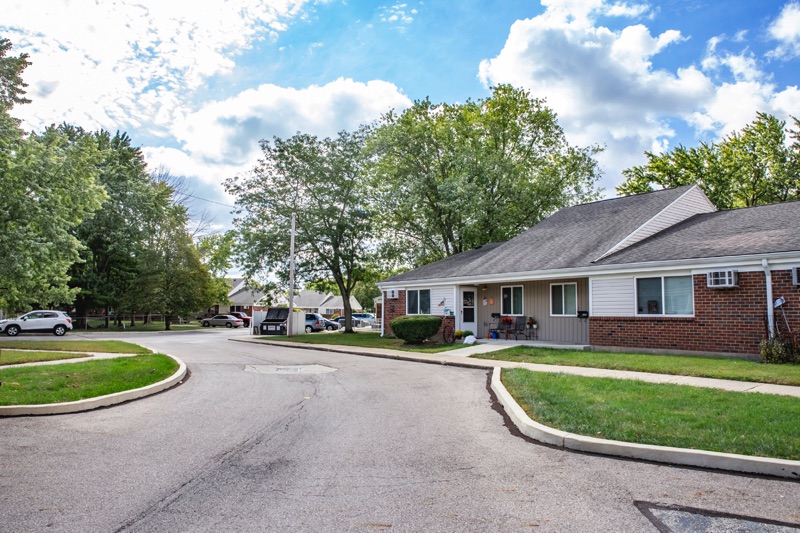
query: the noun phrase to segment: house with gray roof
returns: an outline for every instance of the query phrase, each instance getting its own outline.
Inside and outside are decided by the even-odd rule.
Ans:
[[[499,316],[536,324],[523,335],[541,340],[610,348],[718,353],[757,354],[760,340],[779,330],[800,328],[800,231],[800,202],[790,202],[718,212],[699,187],[695,185],[565,207],[508,242],[487,244],[381,281],[384,333],[390,333],[390,319],[404,314],[430,314],[444,317],[444,323],[485,337],[496,329]],[[780,297],[784,304],[774,307]]]

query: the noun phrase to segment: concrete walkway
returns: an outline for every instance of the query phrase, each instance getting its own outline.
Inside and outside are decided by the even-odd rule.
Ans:
[[[0,370],[9,368],[35,366],[39,366],[66,363],[75,363],[103,359],[109,359],[121,357],[132,357],[141,354],[126,353],[89,352],[85,351],[77,352],[55,351],[53,352],[64,354],[73,353],[80,356],[68,359],[58,359],[27,363],[22,363],[6,365],[0,365]],[[17,351],[36,351],[34,352],[51,351],[49,350],[20,350],[13,348]]]
[[[538,372],[573,374],[580,376],[636,380],[655,383],[664,383],[709,388],[739,392],[762,393],[791,396],[800,398],[800,387],[698,377],[660,374],[642,372],[516,362],[469,358],[473,355],[501,350],[520,343],[494,343],[468,345],[463,348],[432,354],[389,349],[348,346],[296,343],[292,342],[247,338],[237,338],[230,340],[281,346],[299,349],[308,349],[405,360],[420,362],[477,368],[523,368]]]

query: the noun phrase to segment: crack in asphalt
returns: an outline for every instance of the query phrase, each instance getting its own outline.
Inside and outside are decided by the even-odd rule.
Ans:
[[[174,489],[150,505],[143,511],[136,516],[120,525],[114,532],[118,533],[132,530],[147,523],[163,512],[169,512],[171,507],[185,497],[193,492],[195,488],[207,483],[213,483],[216,476],[223,471],[235,471],[239,477],[250,478],[271,474],[291,461],[279,459],[260,466],[249,465],[245,468],[237,464],[248,454],[258,446],[265,444],[282,436],[274,428],[282,428],[282,433],[288,433],[291,426],[301,418],[308,400],[305,398],[288,407],[288,412],[281,420],[266,427],[237,445],[212,457],[204,467],[200,469],[198,474],[180,484]],[[318,392],[314,383],[314,395]],[[259,470],[254,475],[253,469]]]

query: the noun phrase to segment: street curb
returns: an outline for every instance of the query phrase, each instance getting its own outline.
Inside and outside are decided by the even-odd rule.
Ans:
[[[800,480],[800,461],[796,461],[731,454],[716,452],[640,444],[601,439],[564,432],[544,425],[532,420],[516,402],[501,382],[501,368],[495,367],[491,380],[491,387],[495,394],[516,427],[525,435],[537,441],[566,449],[678,465],[699,467]]]
[[[164,353],[179,364],[178,370],[171,376],[159,382],[140,388],[73,402],[66,402],[51,404],[34,405],[0,406],[0,417],[32,415],[44,415],[73,413],[91,410],[114,405],[141,398],[158,393],[170,388],[183,380],[187,372],[186,364],[177,357]]]

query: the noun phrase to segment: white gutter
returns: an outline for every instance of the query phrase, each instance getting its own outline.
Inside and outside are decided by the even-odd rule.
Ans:
[[[763,258],[762,263],[765,272],[766,282],[767,308],[769,335],[770,339],[774,337],[774,310],[773,303],[772,280],[771,273],[768,260]]]
[[[384,337],[385,333],[385,320],[386,316],[385,301],[385,291],[381,290],[381,332],[379,336]]]

